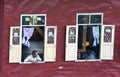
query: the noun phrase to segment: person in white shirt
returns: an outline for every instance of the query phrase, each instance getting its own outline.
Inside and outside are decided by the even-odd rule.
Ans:
[[[24,60],[24,63],[40,63],[41,61],[41,59],[39,55],[38,56],[38,51],[37,50],[33,50],[31,55],[27,56]]]

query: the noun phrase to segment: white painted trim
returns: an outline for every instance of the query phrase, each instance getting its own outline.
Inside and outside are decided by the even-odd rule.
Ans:
[[[76,25],[102,25],[103,23],[103,13],[77,13],[76,16]],[[78,24],[78,16],[80,15],[89,15],[89,23],[87,24]],[[93,24],[90,23],[90,15],[101,15],[101,23],[97,23]]]
[[[20,17],[20,26],[46,26],[47,24],[46,25],[47,21],[47,15],[45,14],[21,14]],[[33,25],[35,24],[31,25],[22,25],[22,17],[25,16],[45,16],[45,24],[43,25]],[[33,21],[34,23],[34,20]]]

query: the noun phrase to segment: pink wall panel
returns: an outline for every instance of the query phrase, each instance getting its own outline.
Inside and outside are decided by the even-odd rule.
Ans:
[[[2,63],[3,69],[2,68],[3,76],[4,77],[102,77],[119,77],[120,75],[119,71],[120,67],[120,56],[119,52],[120,44],[119,40],[120,38],[120,9],[119,11],[120,5],[119,6],[120,2],[119,0],[88,0],[90,1],[86,0],[4,0],[5,2],[4,9],[4,24],[3,29],[4,27],[3,36],[3,40],[1,39],[4,44],[3,45],[3,53],[5,54],[2,54],[3,59]],[[104,13],[104,24],[114,24],[116,25],[115,36],[115,44],[114,61],[91,62],[77,62],[79,63],[71,62],[66,62],[64,61],[65,55],[65,33],[66,25],[72,25],[76,24],[76,13],[98,13],[96,12]],[[17,64],[10,64],[8,63],[9,53],[9,34],[10,26],[15,26],[20,25],[20,14],[43,14],[41,13],[47,14],[47,25],[55,25],[58,27],[57,36],[57,55],[56,53],[57,58],[55,59],[57,59],[55,63],[50,63],[38,64],[34,65],[34,64],[29,65]],[[59,67],[64,67],[61,69],[59,69]],[[3,20],[0,20],[1,23]],[[1,11],[0,14],[2,14]]]

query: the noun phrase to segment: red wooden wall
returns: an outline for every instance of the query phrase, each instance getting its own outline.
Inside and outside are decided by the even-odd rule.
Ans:
[[[0,38],[0,45],[2,48],[2,43],[3,41],[3,45],[2,54],[0,54],[2,61],[0,62],[0,66],[2,66],[2,77],[102,77],[119,77],[120,75],[120,48],[120,40],[119,42],[120,36],[120,1],[118,0],[4,0],[5,4],[4,4],[4,25],[2,24],[3,20],[2,18],[0,18],[0,28],[0,29],[2,33],[2,29],[1,27],[3,27],[3,33],[4,34],[0,33],[0,36],[4,35],[2,36],[4,37]],[[114,60],[112,61],[90,62],[66,62],[64,61],[65,55],[65,33],[66,25],[72,25],[76,24],[76,13],[98,13],[96,12],[104,13],[104,24],[113,24],[116,26],[115,35],[115,43],[114,56]],[[9,64],[8,60],[9,56],[9,34],[10,26],[15,26],[20,25],[20,14],[43,14],[41,13],[47,14],[47,25],[51,26],[52,25],[56,25],[58,29],[57,34],[57,52],[56,57],[57,55],[56,62],[52,63],[36,64],[37,65],[31,64],[32,65],[14,64]],[[0,1],[0,8],[2,11],[3,7],[3,2],[1,3]],[[3,17],[1,10],[0,13],[0,17],[2,17]],[[59,67],[62,67],[62,69],[59,69]],[[1,71],[0,73],[1,75]]]
[[[4,5],[4,1],[2,0],[0,0],[0,51],[1,49],[0,58],[0,77],[2,76],[2,54],[3,42],[2,34],[3,32],[3,18],[4,14],[3,16]]]

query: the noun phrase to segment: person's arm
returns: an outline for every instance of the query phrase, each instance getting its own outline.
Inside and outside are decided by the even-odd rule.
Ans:
[[[31,59],[31,55],[29,55],[29,56],[25,58],[24,62],[33,62]]]
[[[41,59],[39,55],[37,57],[37,62],[41,62]]]

